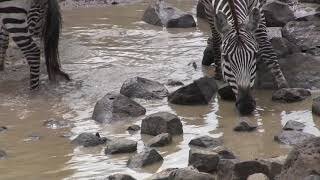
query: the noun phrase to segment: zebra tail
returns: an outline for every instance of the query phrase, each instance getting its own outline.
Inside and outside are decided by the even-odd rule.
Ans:
[[[50,82],[51,81],[56,81],[56,74],[60,73],[61,72],[60,68],[59,55],[59,49],[58,49],[60,33],[62,25],[61,23],[62,19],[60,10],[59,5],[57,0],[47,0],[48,2],[47,9],[45,17],[46,18],[44,23],[42,35],[42,40],[44,45],[44,49],[46,64],[48,74]]]

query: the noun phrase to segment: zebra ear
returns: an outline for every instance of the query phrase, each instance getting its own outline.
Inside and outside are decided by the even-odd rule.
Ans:
[[[249,15],[249,17],[247,19],[246,29],[248,29],[250,31],[255,31],[259,26],[260,20],[261,16],[260,18],[260,12],[258,8],[254,8]]]
[[[222,34],[226,33],[227,32],[231,29],[231,25],[229,23],[226,15],[221,11],[219,11],[218,14],[215,15],[214,20],[215,27],[218,32]]]

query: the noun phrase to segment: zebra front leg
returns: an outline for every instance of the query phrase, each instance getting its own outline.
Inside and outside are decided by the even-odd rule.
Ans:
[[[2,27],[0,27],[0,71],[3,71],[4,70],[5,62],[6,50],[8,49],[9,39],[9,35],[7,31]]]

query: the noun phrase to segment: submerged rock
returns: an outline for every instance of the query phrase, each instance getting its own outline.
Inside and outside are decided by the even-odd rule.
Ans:
[[[137,149],[137,142],[132,140],[122,139],[115,139],[113,140],[108,142],[106,147],[105,150],[105,154],[111,154],[128,153],[135,152]]]
[[[0,133],[8,130],[9,129],[5,126],[1,126],[0,129]]]
[[[100,137],[99,133],[94,134],[96,135],[89,133],[82,133],[79,135],[74,139],[70,142],[73,144],[86,147],[99,146],[97,145],[105,144],[108,140],[108,139],[104,137]]]
[[[288,180],[299,179],[303,180],[311,175],[319,175],[320,173],[320,137],[315,137],[317,138],[312,138],[307,140],[300,144],[297,144],[290,152],[283,166],[281,174],[280,174],[278,179],[281,180]]]
[[[159,113],[152,114],[148,116],[142,120],[141,130],[141,134],[147,134],[156,136],[157,135],[164,133],[168,133],[172,135],[176,135],[184,133],[183,132],[182,124],[180,120],[176,115],[166,112],[157,112]]]
[[[146,109],[134,101],[125,96],[121,94],[112,93],[108,93],[101,99],[95,105],[92,118],[98,122],[101,123],[105,123],[103,122],[109,123],[113,121],[121,120],[125,118],[133,117],[137,117],[145,114],[146,113]]]
[[[313,99],[312,110],[313,113],[319,116],[320,116],[320,97]]]
[[[148,145],[146,146],[153,147],[160,147],[165,146],[171,143],[172,141],[172,137],[171,135],[167,133],[162,133],[164,134],[160,134],[156,136],[151,139],[146,143]]]
[[[220,138],[214,138],[207,135],[203,135],[205,136],[201,136],[193,139],[189,142],[189,145],[201,147],[206,148],[215,148],[222,145],[223,144],[223,140]]]
[[[192,15],[184,12],[174,7],[170,6],[163,0],[156,0],[151,2],[147,9],[146,9],[142,18],[142,20],[150,24],[160,26],[164,26],[168,28],[184,28],[195,27],[196,23]]]
[[[294,20],[294,14],[293,12],[288,5],[288,4],[278,1],[273,1],[269,2],[263,6],[263,11],[265,15],[266,23],[268,27],[281,27],[283,26],[290,21]]]
[[[211,100],[213,96],[217,91],[217,86],[216,82],[213,78],[203,77],[186,86],[180,88],[174,92],[169,94],[168,99],[169,102],[174,104],[187,105],[193,105],[208,104]]]
[[[35,141],[39,141],[42,137],[42,136],[36,133],[31,133],[33,134],[27,135],[29,136],[22,141],[26,142]]]
[[[154,149],[146,149],[141,152],[133,156],[128,160],[127,165],[128,167],[133,168],[140,168],[153,164],[163,161],[163,157]]]
[[[212,151],[205,149],[207,150],[202,149],[192,148],[189,152],[189,156],[188,165],[191,166],[195,167],[197,169],[201,172],[208,172],[206,173],[215,172],[217,169],[217,167],[220,157],[216,152]]]
[[[296,102],[301,101],[305,99],[310,96],[311,96],[311,92],[309,90],[301,88],[282,88],[284,89],[280,89],[274,92],[272,96],[272,100],[277,101],[288,103]]]
[[[275,140],[281,143],[289,145],[295,145],[301,143],[306,140],[311,138],[315,137],[314,135],[307,133],[299,131],[295,131],[294,130],[290,131],[283,131],[279,134],[274,137]]]
[[[106,180],[136,180],[134,178],[129,175],[125,174],[113,174],[115,175],[110,175],[109,178],[108,176]]]
[[[283,128],[283,130],[291,130],[302,131],[304,129],[305,125],[304,123],[303,125],[303,123],[291,120],[287,121],[287,122]]]
[[[161,99],[167,96],[169,93],[165,86],[162,84],[158,82],[154,81],[144,78],[138,77],[134,77],[136,78],[131,78],[125,81],[122,86],[120,92],[122,94],[128,97],[133,98],[152,99]]]
[[[44,121],[43,125],[48,128],[53,129],[67,128],[71,126],[70,122],[66,120],[59,120],[52,118],[51,119]]]
[[[220,94],[221,99],[229,101],[235,101],[236,99],[236,97],[232,89],[229,85],[225,85],[225,86],[220,87],[218,91],[219,96]]]
[[[7,158],[7,153],[3,150],[0,149],[0,160],[3,159]]]
[[[139,125],[132,125],[128,127],[127,130],[130,131],[139,131],[141,129]]]
[[[248,121],[243,120],[239,122],[240,123],[235,126],[237,127],[234,127],[234,131],[245,131],[249,132],[255,130],[258,126]]]

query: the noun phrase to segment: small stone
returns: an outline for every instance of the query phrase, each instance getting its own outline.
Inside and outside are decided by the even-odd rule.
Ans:
[[[136,180],[134,178],[129,175],[125,174],[113,174],[115,175],[110,175],[109,178],[108,176],[106,180]]]
[[[131,126],[130,126],[126,129],[129,131],[139,131],[141,129],[139,125],[133,125]]]
[[[76,138],[71,141],[72,144],[74,144],[86,147],[98,146],[99,145],[104,144],[109,140],[106,138],[101,138],[99,134],[98,133],[94,135],[95,134],[87,133],[81,133],[81,134],[76,137]]]
[[[105,154],[113,154],[124,153],[128,153],[135,152],[137,149],[137,142],[132,140],[120,139],[116,139],[108,142],[105,150]]]
[[[148,145],[146,146],[153,147],[160,147],[165,146],[171,143],[172,141],[172,136],[168,133],[162,133],[164,134],[160,134],[156,136],[151,139],[146,143]]]
[[[278,142],[289,145],[294,145],[299,144],[308,139],[315,137],[314,135],[307,133],[304,132],[291,130],[292,131],[283,131],[278,135],[275,136],[274,139],[275,140]]]
[[[47,128],[54,129],[66,128],[70,127],[70,123],[68,121],[64,120],[59,120],[51,118],[51,119],[44,121],[43,125],[47,127]]]
[[[222,145],[223,144],[223,140],[219,138],[214,138],[207,135],[203,136],[201,136],[193,139],[189,142],[189,146],[190,145],[206,148],[214,148]]]
[[[24,142],[37,141],[41,139],[41,136],[35,133],[31,133],[33,134],[28,135],[28,137],[23,140]]]
[[[154,149],[146,149],[141,152],[133,156],[128,160],[127,165],[128,167],[133,168],[140,168],[157,163],[163,161],[163,157]]]
[[[9,129],[5,126],[1,126],[3,127],[0,127],[0,132],[3,132],[8,130]]]
[[[0,160],[3,159],[7,158],[7,153],[3,150],[0,149]]]
[[[243,120],[241,121],[240,121],[238,125],[234,128],[234,131],[244,132],[245,131],[249,132],[255,130],[258,126],[248,121]]]
[[[185,84],[180,81],[169,79],[167,83],[168,86],[182,86]]]
[[[320,97],[313,99],[312,110],[313,114],[320,116]]]
[[[291,120],[287,121],[287,122],[283,128],[283,130],[291,130],[302,131],[304,129],[305,125],[304,123],[303,125],[303,123]]]
[[[212,151],[193,148],[189,150],[189,166],[192,166],[199,170],[201,172],[206,172],[208,173],[216,171],[219,160],[220,159],[218,154]]]
[[[274,92],[272,96],[272,100],[276,101],[289,103],[301,101],[305,99],[310,96],[311,96],[311,92],[308,90],[301,88],[282,88],[284,89],[280,89]]]

